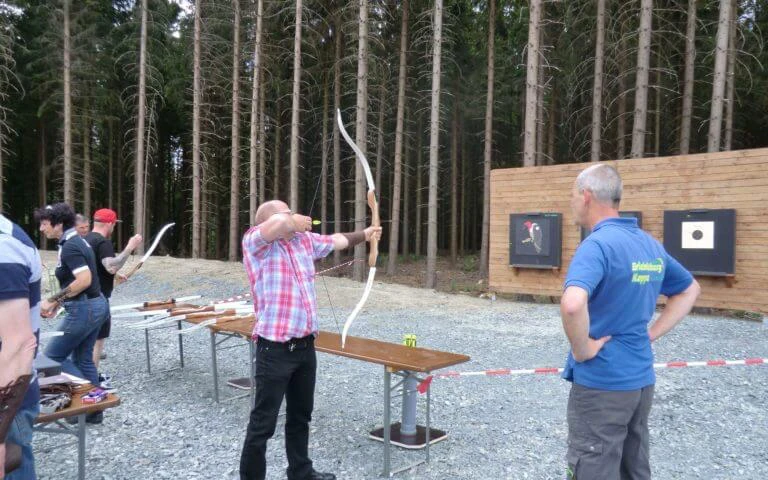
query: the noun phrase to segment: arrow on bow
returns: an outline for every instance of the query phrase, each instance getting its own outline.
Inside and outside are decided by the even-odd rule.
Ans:
[[[341,111],[337,108],[337,122],[341,133],[345,140],[354,151],[364,170],[368,188],[367,199],[367,203],[372,213],[372,217],[371,226],[380,227],[380,222],[379,209],[375,194],[375,185],[368,161],[363,153],[347,133],[342,120]],[[369,269],[368,277],[362,297],[348,317],[344,325],[341,338],[342,346],[342,350],[345,346],[345,341],[349,330],[353,322],[366,302],[372,288],[376,270],[376,264],[378,253],[378,241],[375,237],[370,240],[370,251],[368,259]]]
[[[166,232],[169,229],[175,225],[175,221],[167,224],[159,231],[150,247],[135,266],[125,275],[125,279],[129,278],[138,271],[151,255],[157,247],[162,237]]]

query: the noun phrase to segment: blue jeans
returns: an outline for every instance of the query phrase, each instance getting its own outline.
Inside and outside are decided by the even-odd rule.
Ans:
[[[68,301],[63,304],[67,315],[57,325],[57,330],[65,332],[62,336],[52,338],[44,352],[49,358],[62,364],[62,370],[73,375],[86,379],[93,385],[99,385],[97,370],[93,362],[93,349],[99,330],[108,317],[108,305],[106,300],[102,295],[96,298],[74,301]]]
[[[36,480],[36,477],[32,447],[33,424],[39,413],[39,403],[33,406],[19,409],[12,423],[7,436],[7,442],[13,443],[21,446],[22,458],[21,466],[16,470],[6,476],[5,480]]]

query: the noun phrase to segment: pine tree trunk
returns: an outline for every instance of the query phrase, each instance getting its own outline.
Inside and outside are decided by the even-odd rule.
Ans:
[[[557,108],[556,104],[557,100],[557,94],[556,83],[553,82],[549,105],[547,138],[547,164],[551,165],[555,163],[555,148],[556,128]]]
[[[458,160],[459,138],[458,128],[459,120],[458,108],[459,106],[459,96],[457,92],[454,97],[454,102],[451,139],[451,151],[450,155],[451,165],[451,202],[450,225],[450,253],[452,266],[456,265],[458,253]]]
[[[411,179],[412,175],[409,169],[410,165],[411,151],[406,131],[407,127],[404,121],[403,142],[403,152],[402,171],[403,175],[402,184],[403,187],[402,198],[403,205],[402,210],[401,248],[402,254],[406,262],[410,252],[410,213]],[[405,118],[408,119],[408,108],[406,105],[404,113]]]
[[[720,7],[715,56],[715,63],[708,137],[708,152],[715,152],[720,150],[721,142],[721,135],[723,119],[723,99],[725,90],[727,62],[727,56],[729,36],[731,0],[720,0]]]
[[[618,68],[619,70],[617,84],[619,92],[617,102],[617,159],[622,159],[626,157],[627,117],[627,85],[626,78],[627,72],[626,57],[627,53],[626,38],[622,26],[622,36],[620,42],[620,51],[618,61]]]
[[[254,43],[253,64],[251,100],[249,162],[249,224],[254,220],[256,211],[260,202],[259,195],[263,195],[263,188],[260,184],[263,180],[263,174],[261,170],[261,155],[263,144],[261,137],[264,128],[261,119],[261,96],[262,86],[261,82],[262,62],[261,48],[263,23],[263,0],[257,0],[256,11],[256,29]]]
[[[299,137],[299,118],[300,88],[302,69],[301,61],[302,15],[302,0],[296,0],[294,44],[293,81],[292,100],[291,123],[290,154],[290,200],[289,204],[292,211],[298,211],[298,197],[299,193],[298,182]]]
[[[594,76],[592,106],[592,124],[591,151],[590,160],[595,162],[600,160],[601,152],[602,112],[603,80],[604,53],[605,45],[606,0],[597,0],[597,29],[595,55]]]
[[[239,239],[240,181],[240,136],[240,107],[239,90],[240,76],[239,72],[240,66],[240,0],[233,0],[233,56],[232,89],[231,159],[230,192],[229,234],[228,257],[229,261],[237,261],[240,243]]]
[[[118,174],[117,179],[116,198],[117,212],[123,212],[124,198],[124,184],[125,178],[124,174],[123,155],[118,154],[116,158],[117,163],[116,167]],[[123,239],[125,235],[122,223],[117,224],[117,245],[124,245]],[[125,143],[121,140],[122,136],[117,136],[118,142],[116,151],[120,152]]]
[[[418,138],[417,147],[415,173],[416,178],[415,205],[415,241],[414,252],[417,257],[421,256],[422,248],[422,191],[423,177],[422,173],[423,155],[423,120],[420,115],[418,124],[417,133]]]
[[[479,265],[479,273],[482,278],[487,278],[488,274],[489,252],[490,208],[490,175],[492,159],[493,141],[493,115],[494,93],[495,63],[495,31],[496,9],[496,0],[489,0],[488,50],[487,63],[487,84],[484,133],[483,180],[482,223],[481,243]]]
[[[202,89],[201,82],[201,14],[200,10],[202,1],[198,1],[195,6],[194,19],[193,99],[193,136],[192,159],[193,176],[192,183],[192,258],[200,258],[201,252],[201,159],[200,155],[201,139],[200,122]]]
[[[735,104],[735,69],[736,59],[738,52],[735,45],[736,39],[737,28],[735,20],[738,16],[738,5],[737,0],[732,0],[730,16],[729,39],[728,59],[726,89],[726,99],[727,97],[726,109],[724,143],[724,151],[732,151],[733,129],[733,120]]]
[[[40,171],[40,174],[38,178],[38,205],[42,207],[47,204],[47,183],[48,175],[47,148],[45,123],[40,119],[38,119],[40,138],[38,146],[38,155]],[[39,246],[40,249],[45,249],[47,241],[45,235],[40,235]]]
[[[358,42],[356,122],[355,142],[363,154],[367,154],[368,73],[368,0],[359,0]],[[366,213],[367,209],[366,198],[366,181],[361,163],[355,159],[355,207],[354,211],[355,225],[355,230],[363,230],[366,226]],[[366,248],[366,243],[360,243],[355,248],[355,257],[358,261],[354,263],[353,272],[353,279],[363,281],[364,264]]]
[[[377,127],[377,147],[376,151],[375,180],[375,184],[380,191],[383,191],[383,187],[381,181],[382,172],[384,161],[383,162],[384,142],[384,119],[385,107],[384,107],[386,88],[386,83],[383,79],[380,86],[379,107]]]
[[[438,227],[437,223],[438,205],[438,187],[439,147],[441,75],[442,29],[443,0],[435,0],[434,9],[433,52],[430,124],[429,173],[428,229],[427,234],[427,253],[426,288],[431,289],[436,288],[437,282],[436,271]]]
[[[64,112],[64,149],[63,156],[64,178],[63,192],[64,202],[74,206],[73,176],[72,161],[72,105],[71,82],[71,45],[70,22],[70,0],[63,0],[63,78]]]
[[[147,28],[147,0],[142,0],[141,12],[141,30],[140,37],[138,98],[135,148],[134,167],[134,201],[133,222],[134,232],[144,232],[144,209],[145,171],[144,152],[145,146],[144,142],[146,111],[146,62]]]
[[[397,108],[396,119],[393,186],[389,249],[387,271],[387,275],[394,275],[397,261],[400,226],[400,210],[403,166],[402,166],[404,135],[406,79],[407,79],[407,58],[409,35],[408,31],[409,11],[409,0],[403,0],[401,7],[402,11],[400,41]],[[408,212],[403,212],[404,222]]]
[[[327,178],[328,174],[328,159],[329,155],[328,142],[328,129],[329,107],[329,80],[327,75],[324,75],[323,86],[322,128],[321,143],[321,172],[320,177],[321,187],[321,212],[320,216],[321,226],[321,234],[325,236],[328,232],[327,228],[328,186]]]
[[[264,70],[263,64],[259,71],[259,86],[260,86],[258,122],[258,159],[259,167],[258,190],[259,204],[264,203],[266,199],[266,133],[265,128],[266,116],[266,99],[264,83]],[[254,206],[254,213],[251,219],[251,222],[255,216],[256,208]]]
[[[523,166],[535,166],[535,159],[537,120],[536,116],[537,110],[537,95],[539,80],[539,73],[538,69],[539,63],[540,47],[539,43],[540,37],[539,33],[541,20],[542,0],[531,0],[530,5],[527,57],[526,95],[525,118],[524,137]]]
[[[466,189],[467,177],[466,173],[467,169],[467,148],[464,133],[464,125],[462,121],[460,146],[461,156],[461,172],[460,195],[460,209],[459,207],[460,216],[459,227],[460,225],[459,240],[459,256],[464,257],[466,253],[466,210],[467,206],[466,197]]]
[[[641,0],[641,11],[639,33],[635,98],[635,111],[633,127],[632,145],[630,154],[632,158],[640,158],[644,156],[648,105],[648,86],[652,29],[653,0]]]
[[[656,81],[655,92],[655,111],[654,115],[655,119],[654,126],[655,129],[654,134],[654,156],[660,156],[661,142],[661,124],[662,120],[661,111],[661,100],[663,88],[662,87],[662,80],[660,59],[657,59]]]
[[[84,216],[89,217],[92,213],[92,186],[93,182],[92,177],[92,164],[90,144],[91,132],[90,118],[86,114],[83,120],[83,134],[82,138],[83,142],[83,208],[82,212]]]
[[[211,164],[208,164],[208,168],[202,169],[201,184],[201,214],[200,237],[200,258],[208,258],[208,244],[209,232],[215,221],[211,218],[209,204],[210,200],[209,195],[209,177]]]
[[[342,232],[342,211],[341,166],[341,158],[340,133],[337,121],[332,121],[333,151],[333,184],[334,206],[334,232]],[[338,13],[334,22],[334,47],[335,51],[334,58],[334,112],[340,111],[341,105],[341,90],[342,34],[341,17]],[[338,250],[334,250],[334,265],[339,265],[342,253]]]
[[[273,199],[280,199],[281,164],[282,122],[280,92],[278,87],[275,104],[275,124],[274,128],[275,136],[273,151]]]
[[[114,168],[114,132],[112,119],[107,122],[108,134],[108,183],[107,204],[109,208],[113,208],[114,202],[114,179],[115,175]]]
[[[544,142],[544,126],[545,122],[544,113],[544,108],[545,86],[548,84],[544,69],[543,55],[538,55],[538,75],[539,79],[536,91],[536,118],[535,165],[544,165],[544,154],[543,150]],[[539,29],[539,51],[543,50],[545,34],[545,28],[542,24]]]
[[[686,35],[685,64],[683,94],[679,151],[681,155],[689,154],[691,137],[692,111],[696,52],[695,48],[697,13],[697,0],[688,0],[688,13]]]

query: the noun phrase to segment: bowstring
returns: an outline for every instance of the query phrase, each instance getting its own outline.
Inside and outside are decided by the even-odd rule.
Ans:
[[[353,260],[342,263],[338,265],[321,271],[316,273],[315,275],[320,277],[322,280],[324,288],[326,292],[331,309],[333,318],[337,328],[339,335],[341,335],[341,331],[339,322],[335,312],[335,308],[332,302],[329,290],[326,283],[324,274],[330,271],[350,265],[356,262],[365,261],[357,259],[353,259]]]

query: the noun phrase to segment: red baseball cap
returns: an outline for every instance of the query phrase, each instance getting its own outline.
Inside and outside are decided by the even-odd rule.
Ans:
[[[112,223],[119,222],[116,212],[107,208],[103,208],[96,211],[93,216],[93,220],[96,222],[105,223]]]

